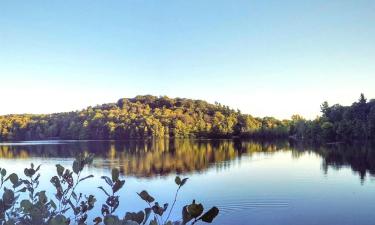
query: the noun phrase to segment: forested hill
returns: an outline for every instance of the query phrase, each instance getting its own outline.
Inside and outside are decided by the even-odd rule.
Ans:
[[[166,137],[207,137],[211,138],[232,137],[255,137],[259,138],[292,137],[298,139],[322,142],[364,140],[375,140],[375,100],[368,101],[362,93],[359,100],[350,106],[342,106],[337,104],[330,106],[326,102],[321,105],[322,116],[312,120],[306,120],[297,114],[289,120],[278,120],[272,117],[256,118],[225,106],[217,103],[211,104],[201,100],[194,100],[182,98],[157,97],[149,95],[121,99],[116,103],[105,104],[93,107],[89,107],[80,111],[42,115],[14,115],[0,116],[0,141],[40,140],[45,139],[80,139],[103,140],[123,140],[131,138]]]
[[[62,139],[112,139],[119,140],[133,138],[160,137],[230,137],[235,135],[284,137],[288,136],[287,121],[280,121],[270,117],[264,118],[253,118],[252,116],[243,114],[220,104],[210,104],[204,101],[179,98],[158,97],[148,95],[132,98],[124,98],[115,103],[105,104],[74,112],[43,115],[14,115],[0,116],[0,141],[21,140]]]

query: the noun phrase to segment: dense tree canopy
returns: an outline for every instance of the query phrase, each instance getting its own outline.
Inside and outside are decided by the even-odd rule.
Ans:
[[[375,139],[375,100],[367,101],[362,93],[360,99],[350,106],[342,106],[337,104],[330,106],[326,101],[321,105],[322,115],[314,120],[307,120],[296,114],[289,120],[278,120],[272,117],[256,118],[232,109],[219,103],[211,104],[204,101],[181,98],[158,97],[150,95],[119,99],[117,103],[105,104],[73,112],[42,115],[28,115],[30,114],[0,116],[0,141],[55,139],[121,140],[133,138],[164,137],[205,137],[210,138],[233,137],[256,137],[260,138],[279,137],[293,137],[299,139],[321,141],[346,141]]]
[[[0,141],[21,140],[60,139],[109,139],[120,140],[132,138],[161,137],[230,137],[234,136],[279,137],[288,137],[288,122],[277,120],[271,117],[257,118],[241,113],[221,104],[210,104],[204,101],[179,98],[158,97],[147,95],[133,98],[122,98],[117,103],[105,104],[94,107],[89,107],[80,111],[42,115],[14,115],[0,116]]]
[[[359,100],[350,106],[343,106],[336,104],[331,106],[325,101],[321,106],[322,116],[312,121],[308,121],[301,118],[295,118],[292,123],[293,124],[290,129],[290,134],[299,139],[307,139],[321,141],[342,141],[346,142],[355,140],[359,141],[370,140],[375,140],[375,99],[368,101],[363,94],[361,94]]]

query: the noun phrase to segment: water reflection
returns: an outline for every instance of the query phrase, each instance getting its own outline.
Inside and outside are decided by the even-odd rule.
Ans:
[[[268,142],[263,142],[232,140],[200,140],[178,139],[173,140],[165,139],[161,140],[132,141],[116,142],[91,141],[85,142],[52,142],[2,143],[0,146],[0,158],[13,159],[40,158],[72,158],[79,152],[93,153],[97,156],[93,167],[108,169],[116,167],[121,169],[121,171],[124,175],[140,177],[147,177],[160,176],[177,173],[184,173],[203,172],[212,167],[216,167],[219,169],[228,168],[236,161],[240,161],[243,156],[250,157],[256,153],[271,154],[281,151],[291,151],[294,158],[297,158],[307,153],[313,153],[319,155],[322,159],[322,167],[325,173],[330,168],[338,169],[349,166],[353,171],[358,173],[363,180],[367,173],[375,176],[375,151],[370,145],[356,146],[336,145],[338,146],[320,146],[316,147],[308,146],[292,143],[286,141]]]

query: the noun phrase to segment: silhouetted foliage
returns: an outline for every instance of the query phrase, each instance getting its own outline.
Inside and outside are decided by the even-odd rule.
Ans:
[[[39,181],[41,176],[39,172],[40,166],[35,167],[34,164],[24,170],[24,178],[13,173],[8,176],[6,170],[0,168],[0,189],[6,184],[10,184],[10,188],[5,187],[0,202],[0,224],[9,225],[67,225],[72,224],[83,225],[87,224],[122,225],[138,225],[142,224],[159,225],[184,225],[191,221],[191,224],[201,221],[208,223],[212,222],[219,212],[219,208],[213,207],[204,213],[203,205],[195,203],[195,199],[190,205],[183,206],[181,220],[173,222],[169,219],[178,195],[180,188],[186,184],[187,178],[176,177],[175,182],[178,188],[176,192],[174,201],[170,209],[167,217],[163,219],[163,215],[168,209],[169,204],[166,203],[161,206],[146,190],[142,191],[137,195],[148,204],[144,211],[134,212],[129,212],[119,216],[116,210],[120,203],[120,196],[116,194],[120,189],[124,188],[125,180],[120,179],[120,172],[117,168],[112,169],[111,177],[102,176],[109,188],[99,187],[107,197],[101,208],[101,215],[94,217],[93,221],[89,223],[89,213],[94,207],[97,200],[94,195],[86,193],[78,193],[76,188],[82,182],[93,177],[93,175],[81,177],[81,173],[86,166],[92,163],[93,159],[93,155],[89,154],[87,155],[81,154],[74,160],[72,168],[65,168],[59,164],[56,165],[56,175],[51,178],[50,182],[54,186],[55,190],[54,198],[48,198],[49,195],[43,190],[39,190]]]

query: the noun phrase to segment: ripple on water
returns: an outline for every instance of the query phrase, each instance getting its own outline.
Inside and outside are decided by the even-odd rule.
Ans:
[[[222,202],[216,206],[220,209],[220,211],[223,215],[228,214],[239,211],[253,209],[274,208],[288,208],[289,206],[289,201],[273,199],[260,199],[252,200],[248,199],[250,200],[242,200],[244,201],[236,200],[226,202]]]

